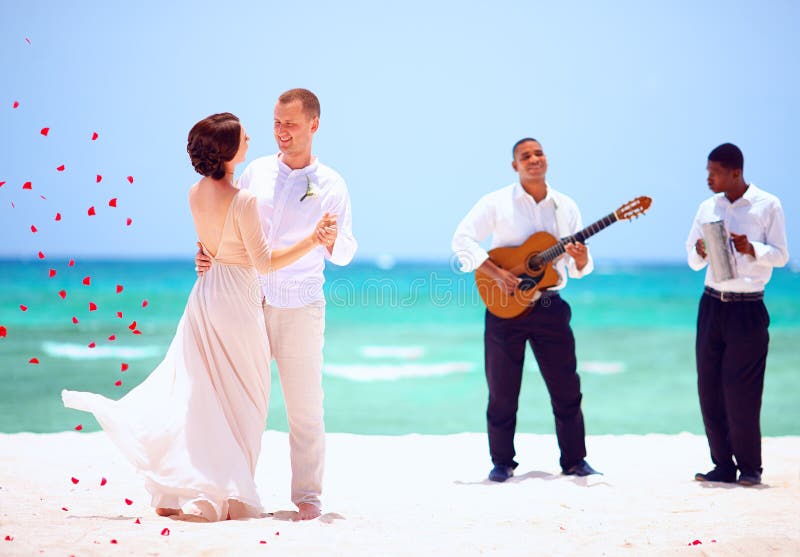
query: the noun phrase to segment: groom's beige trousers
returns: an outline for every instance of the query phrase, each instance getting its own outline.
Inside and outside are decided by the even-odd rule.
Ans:
[[[324,339],[325,307],[322,303],[296,308],[283,308],[264,305],[264,315],[271,353],[277,364],[288,416],[291,467],[292,471],[291,496],[293,504],[311,503],[319,507],[323,476],[325,451],[325,434],[323,417],[322,352]]]

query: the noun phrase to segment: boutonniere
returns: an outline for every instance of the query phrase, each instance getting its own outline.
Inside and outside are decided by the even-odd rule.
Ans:
[[[310,197],[316,196],[317,191],[307,175],[306,174],[307,185],[307,189],[304,195],[298,200],[301,202]]]

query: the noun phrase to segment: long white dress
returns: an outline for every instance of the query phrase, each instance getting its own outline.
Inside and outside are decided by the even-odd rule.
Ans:
[[[62,397],[65,406],[93,413],[103,429],[144,477],[146,488],[152,496],[152,506],[177,509],[214,521],[259,516],[263,511],[254,478],[268,407],[270,355],[263,314],[258,272],[266,273],[270,254],[258,216],[255,197],[248,191],[239,191],[230,202],[218,249],[210,270],[197,280],[189,296],[186,308],[164,360],[143,382],[117,402],[93,393],[63,390]]]

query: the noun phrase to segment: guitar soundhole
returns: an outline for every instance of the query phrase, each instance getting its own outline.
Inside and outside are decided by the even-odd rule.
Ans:
[[[537,256],[533,256],[528,259],[527,263],[527,267],[530,273],[538,275],[542,273],[543,266],[542,263]]]

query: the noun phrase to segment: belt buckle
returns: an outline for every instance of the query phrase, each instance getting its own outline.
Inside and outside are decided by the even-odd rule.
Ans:
[[[728,301],[730,301],[725,299],[725,293],[724,291],[720,291],[720,301],[724,302]]]

